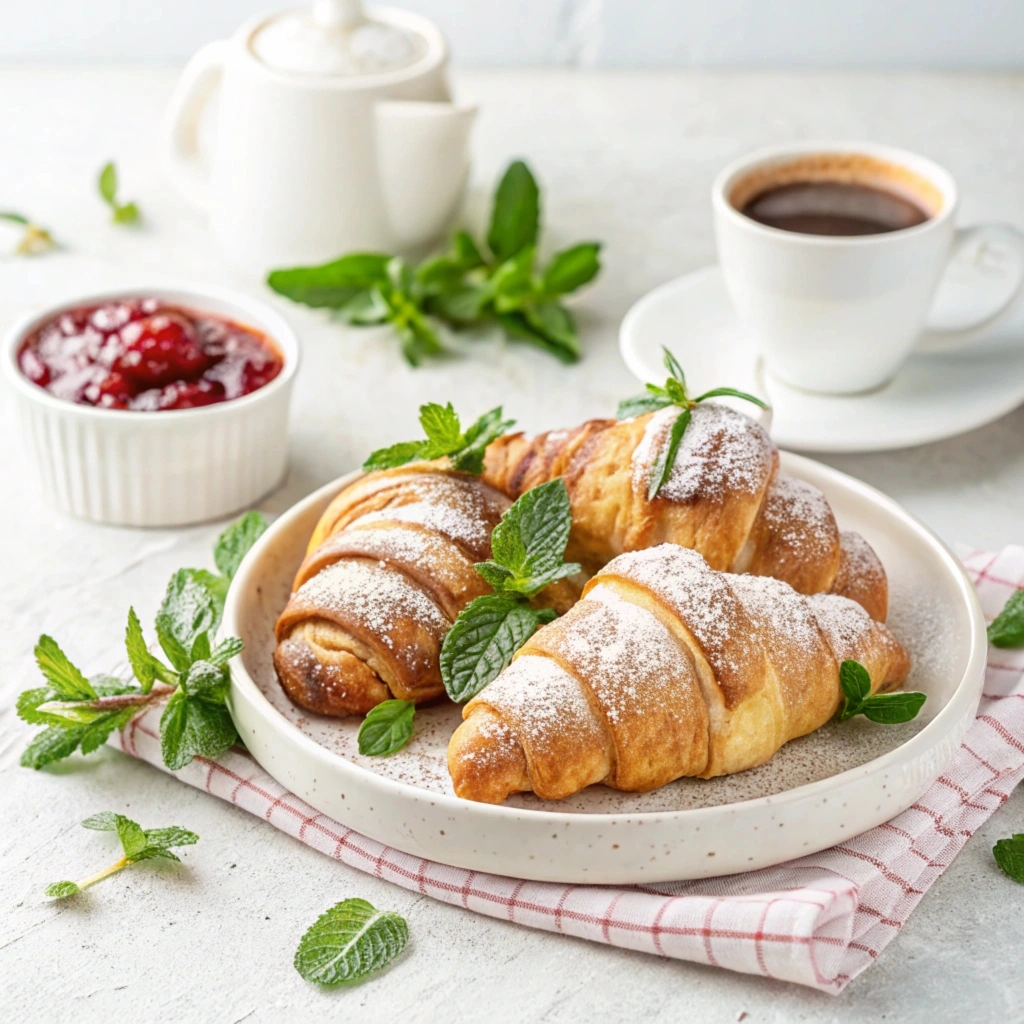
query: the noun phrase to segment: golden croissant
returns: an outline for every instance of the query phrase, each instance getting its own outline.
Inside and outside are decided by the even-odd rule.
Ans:
[[[855,533],[840,533],[828,501],[815,486],[780,474],[778,450],[764,429],[753,420],[720,404],[708,402],[694,406],[669,477],[655,498],[648,499],[648,485],[654,465],[664,449],[679,409],[674,407],[626,420],[591,420],[574,429],[547,432],[528,440],[522,433],[501,436],[487,448],[484,480],[514,499],[538,484],[562,476],[570,495],[573,523],[566,559],[582,563],[591,574],[619,554],[670,542],[698,551],[714,569],[783,579],[803,595],[833,591],[853,598],[880,622],[886,618],[888,595],[885,571],[869,544]]]
[[[475,477],[453,471],[437,463],[420,464],[370,473],[339,493],[320,518],[294,582],[294,591],[276,626],[275,666],[284,689],[295,702],[318,713],[338,716],[364,713],[391,696],[420,703],[444,693],[439,666],[440,645],[457,614],[473,599],[491,591],[473,565],[491,556],[490,536],[510,500]]]
[[[458,797],[498,804],[512,793],[530,791],[545,799],[561,799],[597,782],[625,791],[648,791],[684,776],[707,778],[741,771],[765,763],[787,741],[817,729],[834,715],[841,703],[840,664],[848,658],[860,662],[870,674],[872,693],[891,690],[906,680],[909,657],[887,628],[847,597],[825,594],[806,596],[773,578],[715,572],[700,554],[670,543],[618,556],[586,584],[583,599],[564,616],[538,631],[520,650],[509,667],[469,703],[448,747],[448,767]]]

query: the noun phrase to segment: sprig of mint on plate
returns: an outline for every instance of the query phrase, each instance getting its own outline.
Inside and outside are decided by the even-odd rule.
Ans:
[[[840,682],[844,697],[844,705],[839,714],[839,721],[845,721],[857,715],[863,715],[871,721],[881,724],[897,724],[907,722],[915,718],[927,699],[926,694],[914,691],[898,691],[871,695],[871,679],[866,667],[854,660],[844,660],[840,667]]]
[[[119,185],[116,164],[111,161],[104,165],[99,174],[97,181],[98,192],[101,198],[110,208],[112,221],[117,224],[125,225],[137,223],[140,216],[140,210],[135,202],[122,203],[117,196]]]
[[[459,418],[450,402],[445,407],[432,402],[420,407],[420,422],[426,436],[424,440],[399,443],[373,452],[361,467],[366,471],[394,468],[417,460],[432,460],[447,456],[454,469],[476,475],[482,474],[486,447],[513,426],[516,421],[502,419],[502,408],[498,407],[484,414],[463,432]]]
[[[239,740],[225,703],[229,685],[228,661],[243,648],[240,639],[228,638],[215,645],[213,640],[220,623],[228,586],[244,555],[267,526],[259,512],[249,512],[227,528],[218,538],[213,552],[218,573],[200,569],[181,569],[171,578],[155,621],[156,637],[166,661],[150,651],[135,609],[129,608],[124,644],[135,681],[127,681],[106,675],[87,678],[51,637],[42,635],[35,649],[36,661],[47,685],[22,692],[17,701],[17,713],[27,723],[44,727],[22,754],[21,765],[37,769],[80,751],[85,755],[98,749],[115,729],[122,729],[146,704],[168,697],[159,725],[163,760],[172,771],[182,768],[196,756],[215,758]]]
[[[32,221],[24,215],[13,211],[0,211],[0,221],[4,221],[22,228],[23,232],[14,250],[15,255],[26,256],[38,255],[55,248],[56,243],[50,232]]]
[[[653,500],[670,477],[682,438],[690,422],[693,408],[703,401],[717,397],[734,397],[748,401],[763,409],[768,408],[767,403],[753,395],[728,387],[717,387],[691,399],[688,394],[685,375],[678,361],[668,349],[663,346],[663,362],[669,374],[664,386],[646,384],[646,393],[620,402],[616,417],[621,420],[636,417],[672,406],[677,406],[682,410],[673,423],[668,444],[661,452],[652,469],[648,487],[648,500]]]
[[[445,251],[411,267],[401,257],[374,253],[352,253],[322,265],[274,270],[268,277],[268,287],[292,300],[312,307],[332,309],[339,320],[354,326],[390,324],[399,338],[405,359],[413,366],[446,352],[437,328],[440,323],[454,329],[483,324],[498,324],[509,337],[532,344],[568,363],[580,359],[581,351],[574,317],[560,300],[590,282],[600,272],[599,242],[583,242],[557,252],[542,270],[535,265],[540,233],[540,190],[527,164],[516,160],[505,171],[494,197],[485,248],[464,229],[455,233]]]
[[[378,910],[364,899],[352,898],[342,901],[325,912],[302,936],[294,957],[294,967],[305,980],[325,986],[350,985],[364,980],[400,955],[408,943],[408,926],[403,918],[392,912]]]
[[[475,565],[477,569],[495,592],[475,599],[461,612],[444,640],[440,660],[442,678],[450,699],[460,703],[473,698],[510,663],[514,654],[539,626],[557,617],[553,608],[533,608],[529,600],[553,582],[581,571],[579,564],[563,562],[571,525],[570,501],[563,479],[559,478],[528,490],[508,509],[492,533],[492,559]]]
[[[74,895],[131,865],[147,859],[159,858],[178,861],[179,857],[171,849],[194,844],[199,841],[199,835],[178,826],[144,830],[135,821],[115,812],[101,812],[86,819],[80,824],[87,829],[115,832],[122,846],[123,856],[113,864],[96,874],[78,882],[64,881],[53,883],[46,888],[46,895],[58,899]]]

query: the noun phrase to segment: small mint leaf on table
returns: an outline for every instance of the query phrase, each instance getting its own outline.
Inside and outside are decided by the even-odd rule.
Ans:
[[[487,238],[488,245],[497,260],[506,260],[536,242],[539,233],[540,217],[540,204],[539,187],[528,166],[521,159],[510,164],[499,183],[495,195]]]
[[[218,569],[228,580],[232,579],[246,554],[267,529],[267,522],[264,516],[256,511],[250,511],[234,522],[219,535],[214,548],[214,560]]]
[[[993,855],[997,864],[1004,874],[1020,884],[1024,884],[1024,834],[1015,834],[1008,838],[1000,839],[993,847]]]
[[[296,302],[315,308],[340,308],[361,293],[388,282],[387,268],[391,257],[383,254],[369,253],[354,253],[322,265],[275,270],[268,275],[267,283],[272,290]]]
[[[294,957],[294,967],[305,980],[327,986],[351,984],[361,981],[400,955],[408,943],[408,927],[404,919],[392,912],[378,911],[367,901],[360,899],[346,899],[321,915],[302,937]]]
[[[146,829],[144,833],[149,849],[154,852],[150,855],[176,860],[180,859],[170,852],[171,848],[193,845],[199,841],[199,836],[195,833],[178,826],[171,826],[166,828]]]
[[[117,832],[118,820],[121,816],[113,812],[107,812],[99,812],[89,817],[81,822],[82,827],[93,830],[102,831],[110,831]]]
[[[130,861],[135,861],[143,858],[148,845],[144,831],[139,824],[118,813],[115,817],[115,829],[122,846],[125,857]]]
[[[216,759],[238,741],[238,735],[226,706],[197,697],[190,697],[179,688],[169,699],[160,720],[161,751],[165,765],[173,771],[183,768],[196,756]]]
[[[81,891],[79,887],[76,883],[69,881],[62,881],[51,884],[46,888],[45,893],[48,897],[59,899],[68,897],[77,894]]]
[[[542,281],[542,290],[549,295],[560,295],[572,292],[593,280],[600,271],[599,252],[602,244],[594,242],[587,242],[578,244],[555,254],[543,272]]]
[[[449,697],[457,703],[468,701],[494,679],[511,661],[515,653],[536,630],[540,620],[538,612],[510,595],[494,594],[476,598],[460,614],[444,640],[440,660],[442,679]]]
[[[989,626],[987,631],[989,642],[999,648],[1011,648],[1024,646],[1024,588],[1014,592],[1007,601],[1003,608]]]
[[[358,734],[358,748],[360,753],[367,756],[388,756],[403,748],[411,740],[415,710],[415,706],[412,702],[403,700],[387,700],[371,709],[364,719]]]
[[[122,203],[117,199],[118,185],[118,175],[115,163],[111,161],[104,165],[99,174],[97,184],[100,196],[111,209],[113,222],[120,224],[133,224],[139,219],[140,212],[136,202]]]
[[[94,689],[83,674],[67,657],[54,639],[44,634],[40,637],[34,652],[38,667],[59,698],[67,701],[96,699],[97,695]]]

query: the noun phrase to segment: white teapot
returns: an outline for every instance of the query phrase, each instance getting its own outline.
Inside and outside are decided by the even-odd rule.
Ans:
[[[470,134],[476,110],[451,103],[446,76],[447,44],[433,23],[409,12],[378,8],[365,15],[358,0],[315,0],[312,11],[262,16],[244,25],[230,40],[210,43],[195,54],[183,71],[168,108],[164,136],[165,159],[172,180],[186,199],[209,214],[214,234],[232,261],[261,275],[274,267],[322,262],[353,250],[402,251],[435,240],[458,208],[468,175]],[[199,119],[219,88],[217,125],[209,172],[200,155]]]

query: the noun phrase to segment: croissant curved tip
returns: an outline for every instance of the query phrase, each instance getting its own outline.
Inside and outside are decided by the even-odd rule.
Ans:
[[[517,738],[490,709],[483,707],[471,714],[454,733],[448,747],[448,767],[456,795],[461,798],[500,805],[511,793],[531,790],[525,753]]]

